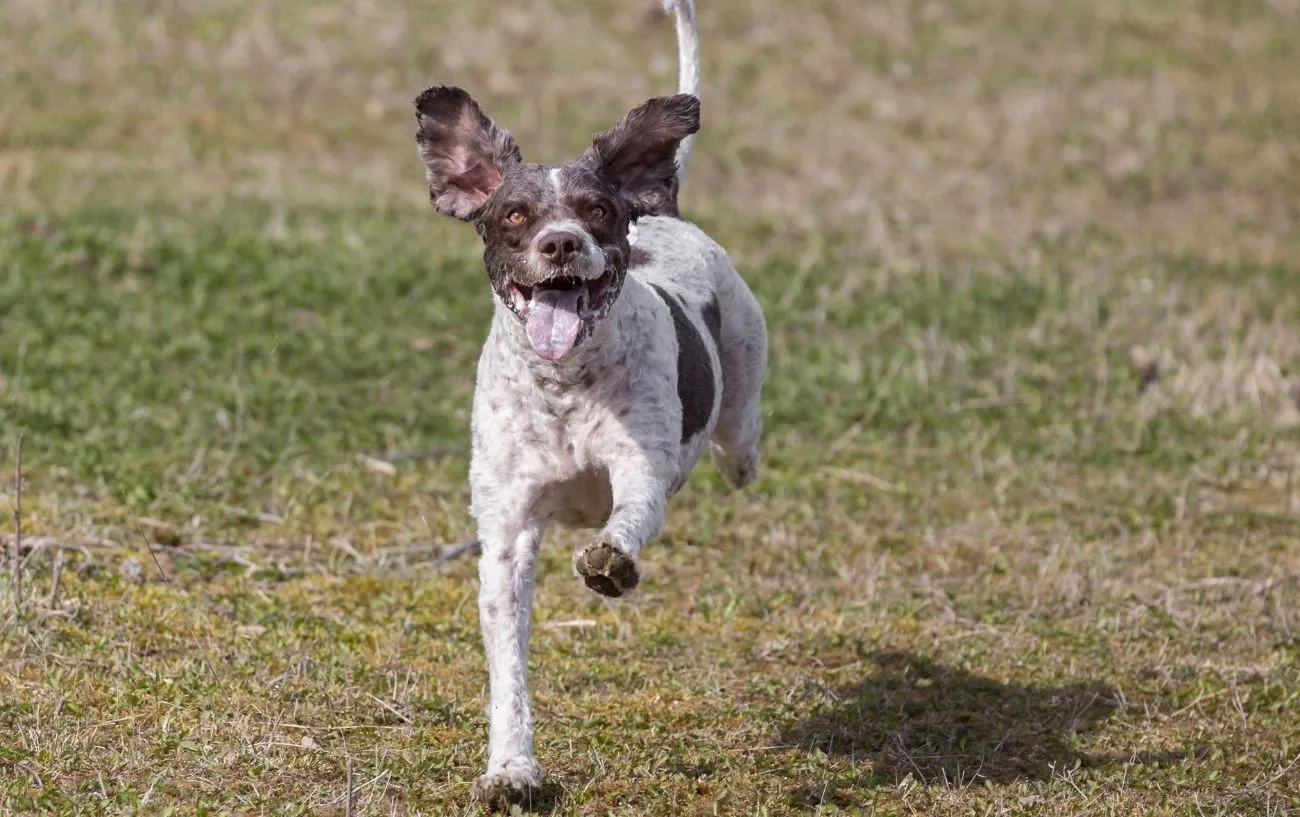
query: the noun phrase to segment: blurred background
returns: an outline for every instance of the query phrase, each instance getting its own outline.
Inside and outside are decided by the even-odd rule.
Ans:
[[[1294,167],[1296,100],[1292,2],[1236,0],[1052,4],[1027,1],[988,6],[962,3],[701,3],[706,107],[700,165],[688,190],[697,218],[732,212],[779,230],[787,247],[810,231],[842,233],[860,254],[857,263],[894,269],[974,262],[983,255],[1019,259],[1035,243],[1057,244],[1096,232],[1122,232],[1163,253],[1196,255],[1214,263],[1272,263],[1291,257],[1294,197],[1284,182]],[[675,89],[675,46],[670,26],[653,2],[582,0],[499,5],[441,2],[7,2],[5,13],[4,190],[11,204],[43,208],[162,200],[200,206],[219,200],[405,207],[419,202],[419,184],[412,185],[410,97],[429,84],[448,81],[472,89],[538,161],[566,158],[638,100]]]
[[[589,599],[569,574],[567,545],[547,551],[538,598],[539,753],[557,781],[548,801],[561,812],[684,813],[720,802],[737,814],[878,807],[953,814],[1046,803],[1090,811],[1105,790],[1121,814],[1199,807],[1273,815],[1294,802],[1295,690],[1300,362],[1300,5],[1294,0],[810,0],[699,0],[704,119],[683,191],[683,212],[723,243],[763,303],[772,335],[763,476],[753,491],[731,495],[706,463],[675,503],[640,596],[617,608]],[[453,813],[482,759],[481,682],[472,562],[439,563],[442,547],[472,535],[465,475],[473,368],[492,307],[475,234],[429,208],[409,100],[431,83],[466,87],[536,162],[564,161],[644,98],[676,90],[673,26],[653,0],[368,1],[0,0],[0,485],[9,511],[20,438],[24,463],[22,571],[9,564],[11,677],[0,681],[0,724],[25,737],[0,755],[0,800],[14,810],[210,803],[238,809],[337,809],[345,764],[372,781],[357,801],[381,813]]]

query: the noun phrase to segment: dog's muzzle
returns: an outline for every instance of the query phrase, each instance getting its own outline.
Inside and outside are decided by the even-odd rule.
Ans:
[[[608,270],[595,279],[564,275],[553,276],[530,286],[513,280],[508,286],[513,311],[524,321],[530,344],[536,353],[545,360],[554,361],[562,359],[591,335],[597,323],[606,317],[617,293],[617,274],[612,270]]]
[[[510,277],[504,297],[511,309],[524,322],[530,345],[541,358],[550,361],[563,359],[592,334],[597,323],[605,318],[621,284],[621,276],[609,264],[605,255],[586,232],[558,225],[538,235],[527,254],[527,261],[517,275]]]

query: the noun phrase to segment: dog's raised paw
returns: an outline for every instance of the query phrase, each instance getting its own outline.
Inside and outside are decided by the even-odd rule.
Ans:
[[[478,778],[473,785],[471,795],[473,800],[494,811],[508,811],[513,804],[530,806],[541,797],[540,770],[535,768],[525,769],[521,768],[486,774]]]
[[[639,584],[639,572],[635,557],[623,551],[604,539],[596,539],[576,554],[574,563],[577,573],[582,576],[587,586],[599,594],[611,597],[619,597]]]

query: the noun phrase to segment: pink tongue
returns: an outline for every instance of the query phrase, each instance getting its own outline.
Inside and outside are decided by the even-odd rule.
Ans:
[[[540,289],[535,292],[527,322],[527,333],[533,349],[543,359],[553,361],[564,357],[576,344],[582,325],[578,312],[581,292],[577,287],[570,290]]]

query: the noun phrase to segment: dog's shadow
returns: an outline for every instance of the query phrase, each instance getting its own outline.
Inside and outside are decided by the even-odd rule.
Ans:
[[[1067,771],[1077,763],[1089,766],[1098,761],[1072,746],[1073,737],[1098,727],[1118,709],[1116,691],[1102,683],[1088,681],[1057,687],[1005,683],[907,653],[882,652],[871,655],[872,674],[838,694],[836,702],[791,726],[777,740],[781,745],[868,761],[874,784],[895,784],[909,775],[925,786],[963,787],[974,783],[1042,779]]]
[[[540,795],[529,802],[517,805],[510,808],[507,813],[513,815],[548,815],[564,813],[564,806],[566,795],[566,790],[559,782],[549,779],[544,779]]]

